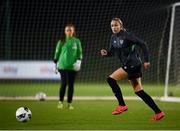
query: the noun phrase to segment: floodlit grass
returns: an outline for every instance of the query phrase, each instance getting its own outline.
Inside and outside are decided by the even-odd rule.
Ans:
[[[165,118],[159,121],[149,122],[148,120],[153,114],[149,107],[145,105],[142,101],[126,101],[127,105],[129,106],[129,110],[120,115],[114,116],[111,115],[111,112],[117,104],[116,101],[74,101],[74,105],[75,109],[73,110],[64,109],[59,111],[56,107],[57,105],[57,101],[46,101],[42,102],[34,101],[0,101],[0,110],[1,114],[0,119],[0,129],[3,130],[7,129],[10,130],[18,129],[33,130],[37,130],[41,129],[42,130],[49,129],[53,130],[57,129],[62,130],[87,130],[85,129],[94,130],[106,130],[110,129],[123,130],[129,129],[140,130],[176,130],[180,129],[180,103],[166,103],[157,101],[157,103],[166,114]],[[22,107],[20,106],[25,106],[29,107],[32,112],[32,118],[29,122],[25,123],[18,122],[15,117],[15,112],[17,108]]]
[[[46,129],[55,130],[59,129],[68,130],[84,130],[88,129],[93,130],[105,130],[109,129],[124,130],[128,129],[141,130],[151,130],[149,129],[157,130],[180,129],[180,109],[177,107],[180,107],[180,103],[169,103],[161,102],[157,101],[157,103],[166,114],[166,117],[160,121],[154,122],[149,122],[148,120],[153,114],[149,107],[141,101],[126,101],[129,107],[128,111],[120,115],[116,116],[112,116],[111,112],[115,107],[117,103],[116,101],[74,101],[75,110],[66,110],[68,109],[59,110],[56,108],[57,104],[57,101],[47,101],[43,102],[33,101],[0,101],[0,129],[2,130],[9,129],[7,130],[22,129],[31,130],[35,129],[37,130],[41,129],[42,130]],[[0,96],[34,96],[37,92],[41,91],[45,92],[49,96],[58,96],[59,88],[59,83],[55,82],[54,83],[42,82],[21,82],[9,82],[11,83],[5,82],[7,83],[0,83]],[[75,86],[75,96],[114,96],[109,86],[105,83],[77,83]],[[33,114],[32,118],[33,119],[26,123],[19,123],[15,118],[15,112],[18,107],[25,106],[29,107]],[[152,96],[162,96],[164,91],[164,85],[147,84],[143,84],[146,91]],[[121,83],[120,85],[124,96],[135,96],[132,88],[129,84],[125,84]],[[173,93],[180,96],[180,88],[173,88]]]
[[[37,83],[31,82],[33,83],[28,82],[24,83],[23,82],[21,83],[0,83],[0,96],[35,96],[36,93],[40,91],[46,92],[47,96],[58,96],[59,88],[60,84],[56,82],[52,83]],[[76,83],[75,86],[75,96],[111,96],[113,95],[111,90],[107,83]],[[143,84],[144,90],[153,96],[162,96],[164,92],[164,86],[162,85],[157,85]],[[135,96],[135,95],[131,86],[127,81],[127,84],[119,84],[122,90],[124,96]],[[180,88],[176,88],[172,90],[175,90],[176,95],[180,96]]]

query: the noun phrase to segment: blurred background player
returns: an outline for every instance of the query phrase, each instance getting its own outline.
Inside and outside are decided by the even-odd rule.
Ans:
[[[119,103],[119,104],[116,108],[112,113],[112,115],[116,115],[121,113],[127,110],[129,108],[128,107],[125,103],[122,95],[121,90],[116,81],[124,78],[128,78],[130,82],[134,89],[135,94],[139,96],[155,113],[155,115],[149,120],[159,120],[164,117],[165,114],[158,107],[150,96],[143,90],[141,82],[142,72],[142,64],[146,70],[150,67],[149,56],[148,48],[145,42],[131,34],[124,29],[122,21],[118,18],[113,18],[111,22],[111,28],[113,33],[111,37],[109,50],[103,49],[101,51],[101,55],[104,56],[112,56],[116,54],[120,60],[122,67],[121,67],[112,73],[107,79],[108,84],[109,84],[112,89],[113,92]],[[143,52],[144,56],[144,63],[142,63],[140,56],[139,58],[139,53],[136,48],[137,46],[141,48]]]
[[[67,24],[64,29],[64,33],[61,37],[57,44],[54,57],[54,61],[56,64],[56,69],[60,72],[61,78],[61,86],[59,92],[59,102],[57,107],[60,109],[64,108],[63,107],[63,103],[66,90],[66,86],[68,85],[68,91],[67,96],[68,108],[70,109],[74,109],[74,108],[71,103],[72,103],[73,97],[74,88],[74,84],[77,72],[78,71],[80,70],[81,66],[82,55],[82,51],[81,42],[76,36],[75,26],[72,24]]]

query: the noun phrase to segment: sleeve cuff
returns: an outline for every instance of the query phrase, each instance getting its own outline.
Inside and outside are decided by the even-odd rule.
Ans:
[[[57,64],[57,60],[53,60],[55,64],[56,62]]]

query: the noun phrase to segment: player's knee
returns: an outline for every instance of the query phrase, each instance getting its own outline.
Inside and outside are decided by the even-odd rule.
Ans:
[[[66,82],[61,82],[61,87],[64,88],[68,85],[67,84]]]
[[[110,77],[109,78],[108,76],[107,81],[111,88],[114,94],[117,94],[115,93],[119,92],[120,89],[117,84],[116,80]]]
[[[116,83],[116,80],[110,77],[109,77],[106,79],[109,84],[114,83]]]
[[[137,85],[133,87],[134,89],[134,91],[135,93],[141,91],[143,88],[139,85]]]
[[[142,96],[143,93],[144,95],[144,90],[138,90],[140,91],[136,91],[135,94],[140,97]]]

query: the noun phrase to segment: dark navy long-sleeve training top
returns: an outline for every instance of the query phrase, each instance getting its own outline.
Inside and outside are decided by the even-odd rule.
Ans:
[[[120,60],[123,66],[137,66],[142,64],[141,59],[139,56],[139,53],[136,47],[138,46],[142,49],[144,57],[144,61],[147,62],[149,62],[149,53],[148,48],[145,42],[128,32],[124,30],[123,30],[116,34],[114,34],[112,35],[110,41],[110,47],[109,47],[107,56],[112,56],[116,54]]]

